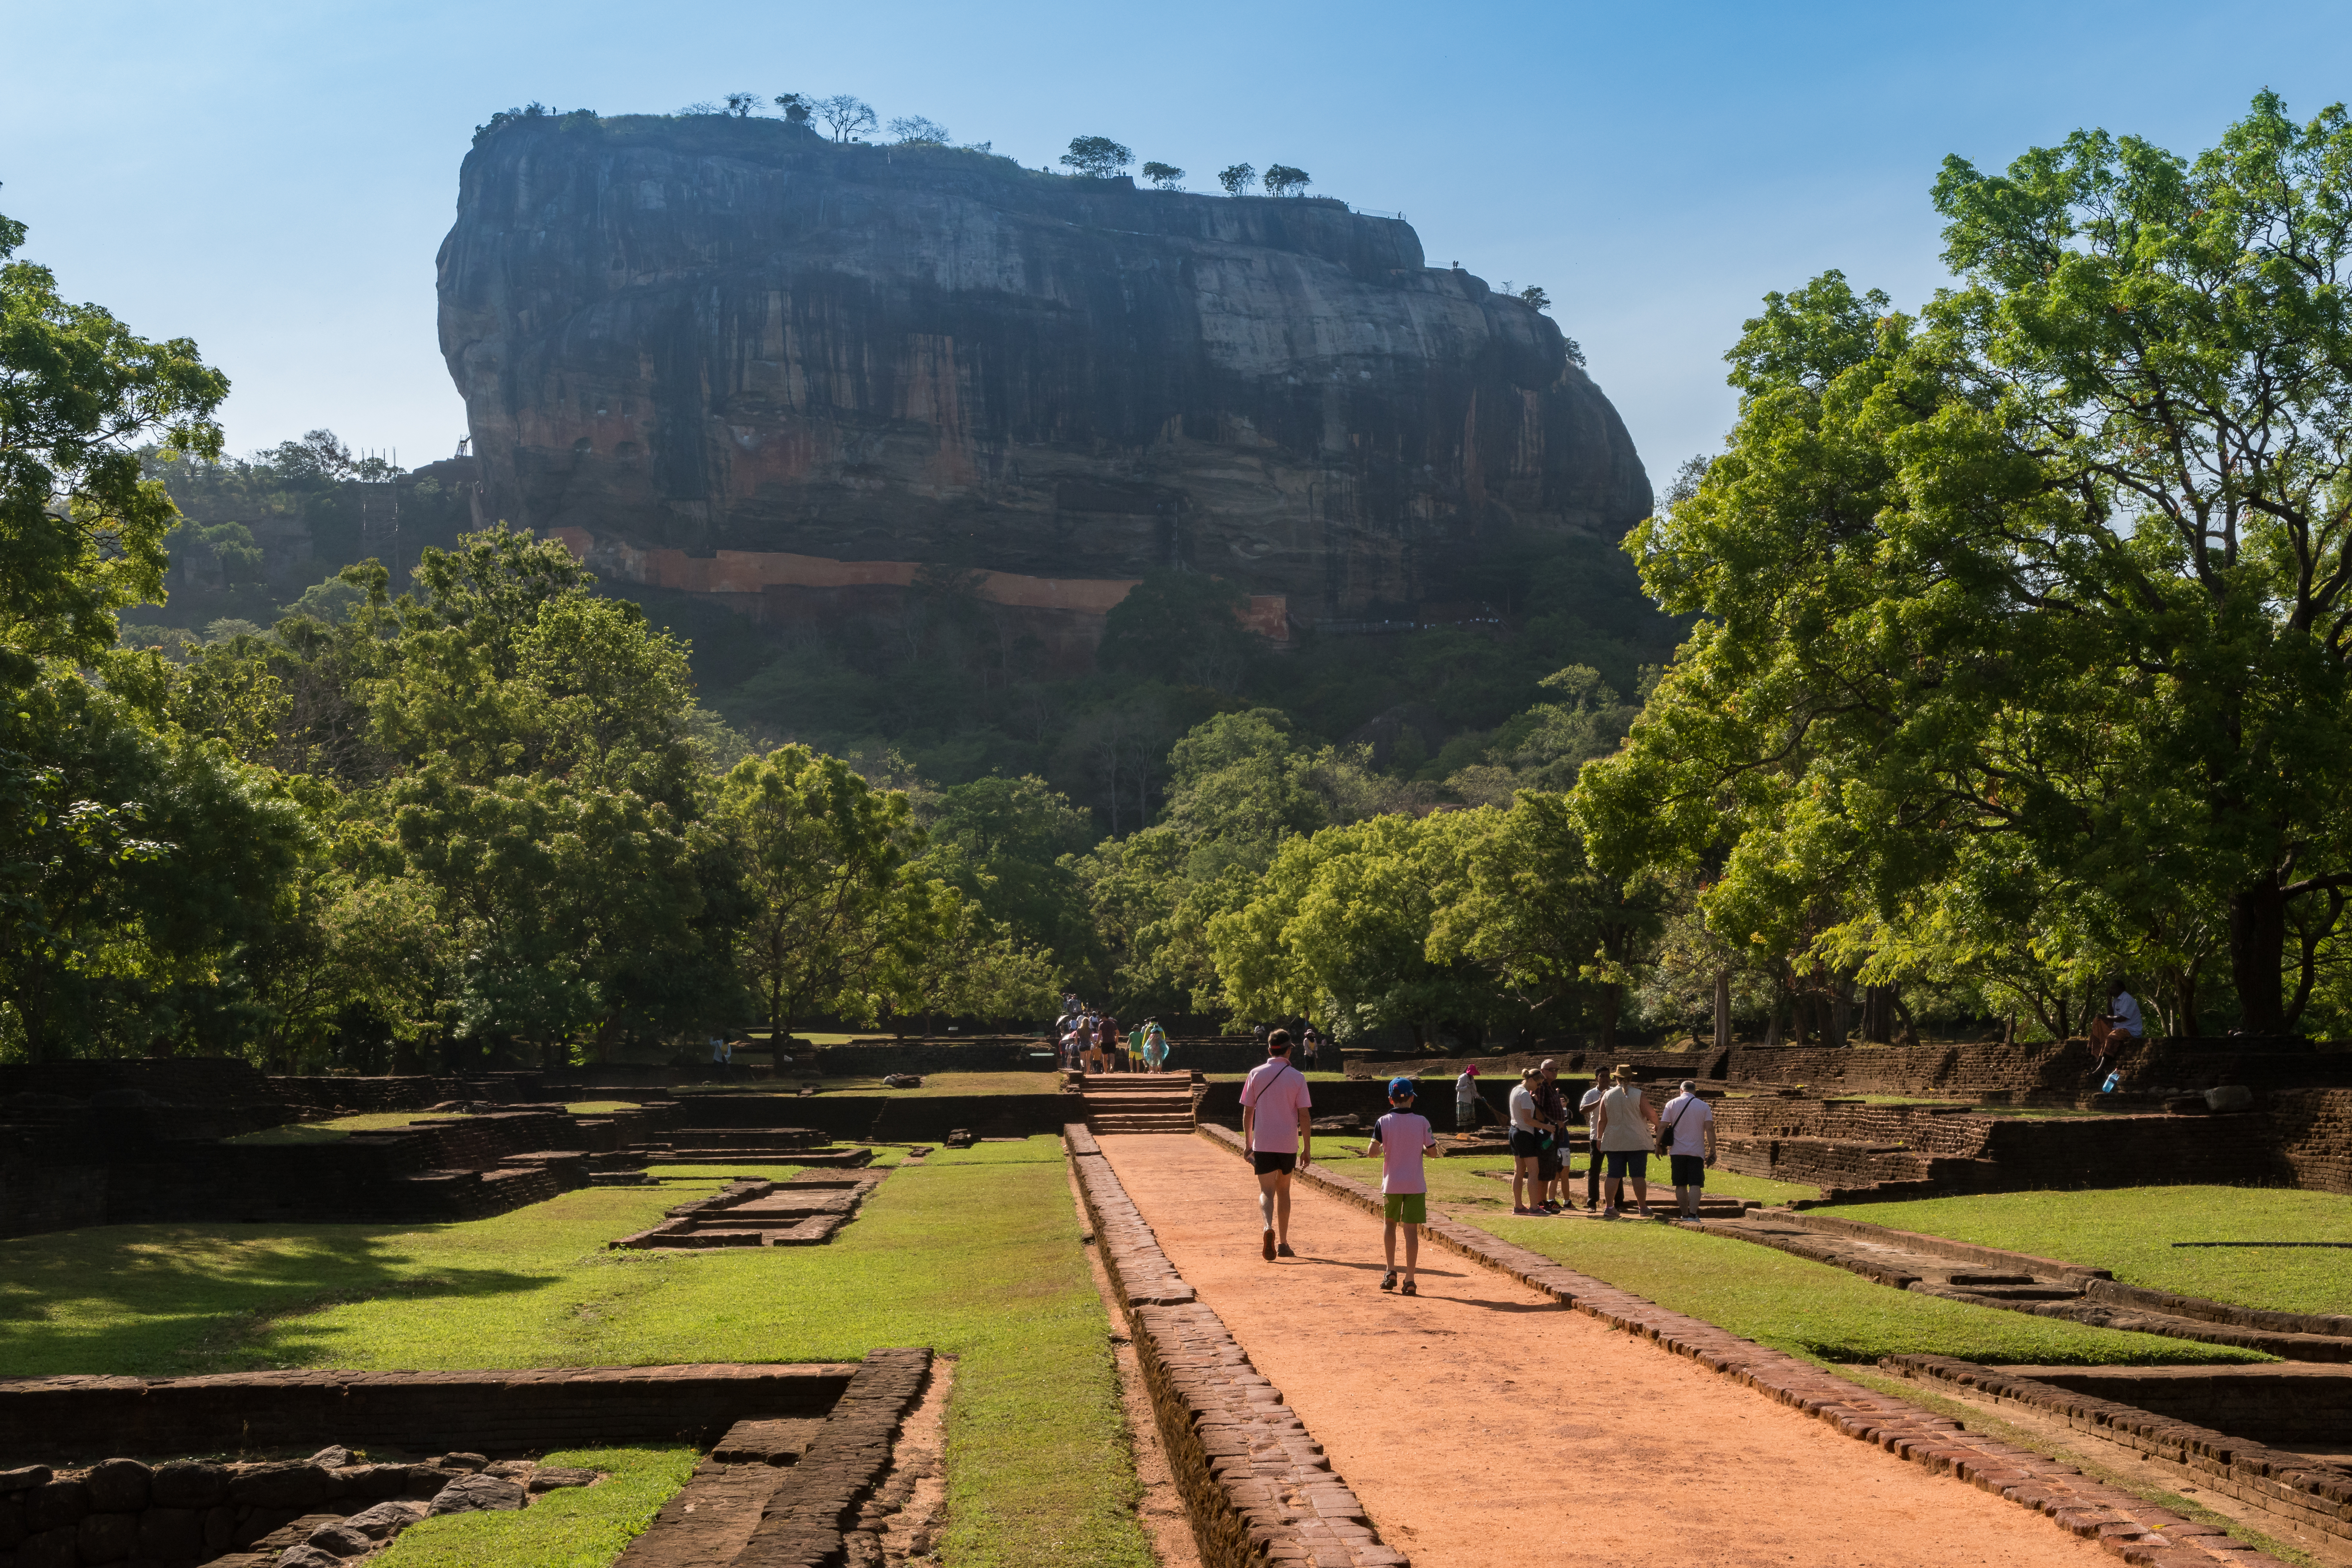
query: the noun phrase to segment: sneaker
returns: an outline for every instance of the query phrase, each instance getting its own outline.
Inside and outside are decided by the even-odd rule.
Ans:
[[[1417,1296],[1417,1288],[1412,1280],[1405,1280],[1400,1288],[1400,1293],[1404,1296]]]
[[[1268,1229],[1264,1232],[1262,1239],[1262,1251],[1264,1258],[1268,1261],[1274,1260],[1276,1257],[1275,1231]]]
[[[1541,1206],[1547,1214],[1557,1215],[1562,1212],[1562,1205],[1555,1201],[1547,1201]]]
[[[1382,1291],[1390,1291],[1395,1289],[1397,1284],[1397,1274],[1392,1268],[1383,1273],[1379,1287]]]
[[[1295,1258],[1296,1254],[1286,1241],[1278,1244],[1276,1249],[1276,1257],[1280,1258]]]
[[[1512,1212],[1515,1216],[1525,1216],[1538,1215],[1540,1211],[1522,1206],[1515,1206]]]
[[[1614,1221],[1622,1217],[1620,1211],[1613,1208],[1603,1208],[1600,1214],[1600,1217],[1605,1220]]]

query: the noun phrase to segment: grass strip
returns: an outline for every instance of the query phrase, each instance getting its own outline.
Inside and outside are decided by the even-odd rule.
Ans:
[[[948,1419],[949,1557],[961,1564],[1150,1564],[1151,1553],[1133,1513],[1139,1495],[1111,1357],[1108,1321],[1088,1275],[1057,1140],[1041,1138],[937,1152],[879,1186],[857,1219],[824,1247],[607,1253],[604,1241],[647,1226],[696,1186],[588,1188],[490,1220],[417,1227],[349,1226],[112,1226],[0,1242],[0,1365],[11,1373],[180,1373],[266,1366],[432,1369],[726,1362],[853,1361],[875,1346],[927,1345],[959,1361]],[[778,1167],[729,1163],[698,1177],[777,1173]]]
[[[605,1568],[651,1521],[665,1501],[688,1479],[698,1457],[691,1447],[663,1447],[567,1450],[546,1455],[544,1464],[607,1471],[607,1478],[593,1487],[559,1489],[540,1495],[525,1510],[469,1512],[425,1519],[402,1533],[389,1550],[372,1561],[372,1568]]]
[[[2352,1196],[2281,1188],[2180,1185],[2126,1187],[2078,1192],[2029,1192],[1901,1202],[1836,1205],[1818,1212],[2108,1269],[2126,1283],[2245,1306],[2288,1311],[2341,1313],[2352,1298],[2352,1252],[2323,1248],[2174,1248],[2172,1241],[2282,1240],[2352,1242]]]
[[[1908,1352],[1949,1355],[1990,1364],[2195,1364],[2275,1360],[2256,1352],[2046,1319],[1892,1289],[1836,1268],[1727,1237],[1633,1221],[1609,1223],[1579,1217],[1520,1218],[1508,1215],[1509,1187],[1452,1168],[1475,1162],[1430,1162],[1432,1202],[1455,1218],[1606,1282],[1772,1347],[1829,1366]],[[1338,1158],[1328,1163],[1339,1173],[1376,1181],[1373,1161]]]

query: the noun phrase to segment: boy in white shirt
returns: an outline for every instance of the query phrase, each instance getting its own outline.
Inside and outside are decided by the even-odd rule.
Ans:
[[[1384,1291],[1398,1288],[1396,1256],[1399,1227],[1404,1228],[1406,1259],[1401,1293],[1408,1297],[1418,1294],[1414,1279],[1417,1260],[1419,1226],[1426,1223],[1426,1182],[1422,1160],[1435,1145],[1430,1122],[1412,1110],[1418,1090],[1412,1079],[1401,1076],[1391,1080],[1388,1096],[1392,1110],[1378,1120],[1365,1155],[1381,1154],[1383,1160],[1384,1253],[1387,1266],[1379,1287]]]

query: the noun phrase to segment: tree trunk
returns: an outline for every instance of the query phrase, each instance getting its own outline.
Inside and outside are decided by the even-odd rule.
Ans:
[[[2282,989],[2281,963],[2285,938],[2285,900],[2273,882],[2267,882],[2232,893],[2228,905],[2231,974],[2240,1000],[2240,1029],[2254,1035],[2278,1035],[2287,1030]]]
[[[1605,983],[1601,986],[1598,1008],[1598,1047],[1603,1052],[1613,1052],[1617,1044],[1617,1030],[1622,998],[1622,986],[1616,983]]]
[[[1842,1047],[1849,1044],[1851,1029],[1850,1018],[1853,986],[1849,979],[1840,975],[1833,981],[1830,1002],[1826,1045]]]
[[[1874,984],[1864,987],[1861,1022],[1863,1038],[1869,1044],[1891,1044],[1894,1029],[1893,987]]]
[[[1727,1049],[1731,1043],[1732,1022],[1731,1017],[1731,977],[1728,971],[1718,971],[1714,979],[1713,1044],[1717,1049]]]
[[[2201,1031],[2198,1017],[2197,990],[2200,964],[2193,961],[2175,977],[2172,1034],[2181,1037],[2200,1037]]]

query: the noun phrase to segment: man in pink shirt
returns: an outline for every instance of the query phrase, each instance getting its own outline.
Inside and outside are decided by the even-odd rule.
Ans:
[[[1291,1174],[1299,1164],[1311,1163],[1310,1095],[1307,1078],[1288,1060],[1292,1041],[1286,1031],[1276,1029],[1266,1037],[1268,1059],[1249,1074],[1241,1090],[1244,1146],[1249,1152],[1260,1189],[1259,1205],[1265,1223],[1261,1250],[1265,1260],[1296,1256],[1287,1242]]]

